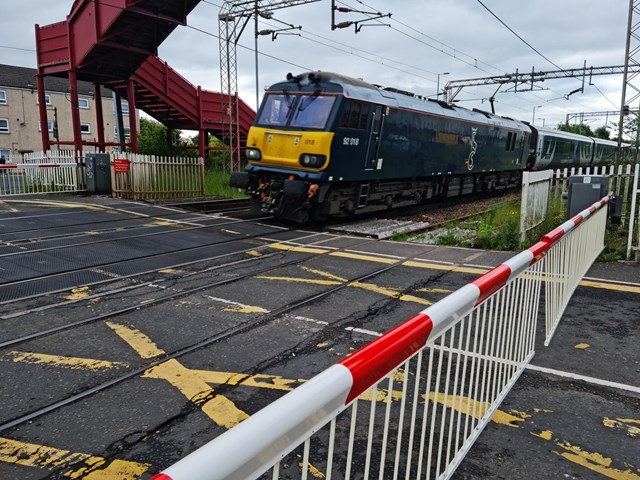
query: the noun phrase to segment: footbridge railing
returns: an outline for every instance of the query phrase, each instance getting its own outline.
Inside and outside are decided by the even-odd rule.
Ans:
[[[374,479],[445,478],[450,477],[534,355],[535,335],[540,300],[553,307],[546,310],[556,323],[580,277],[602,249],[608,196],[543,237],[539,242],[401,324],[378,339],[359,350],[155,476],[154,480],[200,480],[278,478]],[[555,327],[546,329],[548,337]]]

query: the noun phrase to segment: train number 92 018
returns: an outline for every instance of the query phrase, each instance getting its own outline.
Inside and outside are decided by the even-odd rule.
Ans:
[[[361,139],[357,138],[346,137],[344,138],[343,139],[343,145],[346,146],[358,146],[359,144],[359,140]]]

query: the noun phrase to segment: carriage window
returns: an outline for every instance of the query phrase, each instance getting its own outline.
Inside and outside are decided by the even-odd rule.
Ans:
[[[506,144],[506,149],[507,151],[510,150],[510,147],[512,139],[513,134],[512,132],[508,132]]]
[[[292,105],[295,100],[295,97],[289,95],[277,94],[267,95],[262,111],[257,122],[259,124],[276,125],[285,126]]]
[[[295,127],[324,128],[326,124],[335,101],[335,97],[331,96],[305,95],[300,98],[296,111],[290,125]]]

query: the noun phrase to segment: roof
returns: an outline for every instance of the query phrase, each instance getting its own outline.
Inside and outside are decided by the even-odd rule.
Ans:
[[[35,68],[31,68],[0,64],[0,88],[5,87],[28,89],[37,87],[36,77],[37,71]],[[45,91],[49,92],[66,93],[69,91],[69,83],[68,79],[49,76],[44,78],[45,84]],[[80,96],[91,96],[93,93],[93,84],[85,81],[78,81],[78,91]],[[112,94],[110,89],[101,87],[101,96],[110,98]]]
[[[417,111],[470,122],[507,128],[530,132],[529,127],[520,121],[475,109],[471,110],[455,105],[449,105],[444,102],[430,100],[412,93],[392,88],[385,88],[362,80],[331,72],[318,71],[314,72],[306,72],[297,76],[289,75],[287,81],[278,83],[270,87],[269,90],[281,89],[285,91],[292,82],[297,85],[300,90],[314,91],[316,85],[322,82],[324,86],[338,86],[333,88],[342,92],[345,97],[389,106],[402,109]]]

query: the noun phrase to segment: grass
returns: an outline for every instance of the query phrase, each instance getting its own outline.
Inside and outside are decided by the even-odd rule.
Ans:
[[[544,235],[566,221],[566,202],[560,201],[551,201],[545,218],[542,223],[527,233],[525,241],[520,243],[520,200],[515,200],[493,207],[487,212],[464,222],[446,224],[442,232],[434,237],[435,242],[440,245],[459,246],[498,250],[521,251],[536,243]],[[628,232],[625,228],[617,228],[609,224],[605,234],[605,248],[597,260],[603,262],[621,260],[625,258]],[[460,230],[474,232],[472,236],[459,235]]]
[[[215,196],[231,198],[246,198],[244,191],[229,186],[230,177],[230,173],[216,170],[208,170],[205,174],[205,195],[210,196]]]

